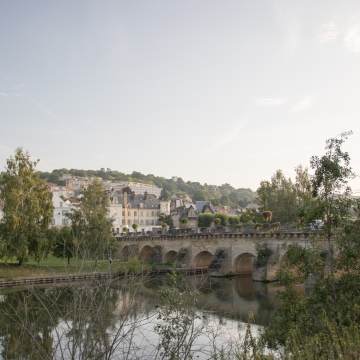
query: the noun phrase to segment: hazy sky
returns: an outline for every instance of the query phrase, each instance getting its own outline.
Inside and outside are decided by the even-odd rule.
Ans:
[[[236,187],[249,187],[256,190],[261,180],[270,178],[277,169],[282,169],[287,176],[293,176],[293,169],[297,164],[309,165],[310,155],[323,155],[326,139],[348,130],[355,131],[344,147],[350,152],[353,169],[360,174],[360,1],[306,1],[228,0],[96,1],[0,0],[0,167],[4,168],[8,158],[19,145],[41,160],[39,169],[45,171],[61,168],[99,169],[103,167],[130,173],[134,170],[166,177],[179,176],[183,179],[218,185],[227,182]],[[360,178],[351,185],[360,190]]]

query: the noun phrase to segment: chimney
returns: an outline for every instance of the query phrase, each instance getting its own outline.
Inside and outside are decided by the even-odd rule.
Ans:
[[[147,199],[148,194],[146,190],[144,194],[144,199],[147,200]]]
[[[135,200],[135,192],[133,190],[131,194],[132,194],[132,199]]]

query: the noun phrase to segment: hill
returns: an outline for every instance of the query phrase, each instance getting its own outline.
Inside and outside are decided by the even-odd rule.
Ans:
[[[255,200],[256,193],[248,188],[235,188],[227,183],[218,186],[216,185],[200,184],[199,182],[185,181],[180,177],[174,176],[169,179],[151,174],[145,175],[134,170],[131,174],[126,174],[121,172],[108,169],[96,170],[91,170],[67,169],[54,169],[51,173],[38,171],[41,178],[59,185],[65,185],[61,178],[62,174],[71,174],[75,176],[88,177],[99,177],[105,180],[118,181],[130,181],[155,185],[166,190],[172,194],[186,194],[197,200],[201,200],[202,198],[211,199],[214,205],[237,205],[243,207]]]

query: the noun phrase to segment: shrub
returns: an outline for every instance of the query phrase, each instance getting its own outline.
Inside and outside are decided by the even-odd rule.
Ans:
[[[255,267],[258,268],[265,267],[268,262],[269,259],[273,253],[273,252],[268,246],[267,242],[265,242],[261,244],[256,243],[256,247],[255,245],[257,255],[256,259],[254,262]]]
[[[127,262],[126,268],[127,272],[133,274],[138,273],[141,269],[141,263],[137,256],[132,257],[134,258],[129,258]]]

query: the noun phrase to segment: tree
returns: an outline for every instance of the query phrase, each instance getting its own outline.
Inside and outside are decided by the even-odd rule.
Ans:
[[[158,221],[161,223],[166,223],[171,229],[174,226],[173,221],[173,219],[171,215],[167,215],[163,213],[161,214],[160,215]]]
[[[76,209],[72,209],[68,216],[71,221],[71,227],[75,242],[79,245],[80,257],[94,259],[96,264],[99,259],[112,258],[112,252],[116,250],[116,241],[112,229],[112,222],[114,221],[107,216],[109,205],[109,196],[104,194],[102,185],[99,181],[94,180],[83,193],[82,206]]]
[[[159,198],[159,200],[170,200],[171,196],[171,193],[165,189],[162,189],[161,194]]]
[[[48,255],[50,251],[49,241],[46,235],[46,231],[51,220],[53,211],[52,196],[48,189],[46,181],[40,179],[38,174],[35,169],[39,161],[31,161],[29,153],[17,148],[13,157],[11,156],[7,161],[7,167],[0,182],[0,198],[4,205],[3,210],[4,214],[1,224],[1,230],[2,234],[1,243],[1,256],[6,259],[16,257],[20,265],[27,262],[29,258],[33,258],[38,261],[42,259]]]
[[[64,226],[59,230],[57,234],[56,241],[53,251],[53,255],[58,258],[67,259],[68,265],[69,267],[70,265],[70,260],[75,254],[75,245],[73,237],[71,230],[71,228],[67,226]]]
[[[212,223],[213,219],[213,214],[209,213],[203,213],[198,215],[198,227],[210,227]]]
[[[360,252],[360,226],[359,217],[354,221],[349,221],[347,215],[352,204],[359,211],[359,204],[346,195],[350,190],[347,181],[355,176],[350,166],[350,156],[340,148],[351,133],[347,132],[326,141],[326,154],[322,157],[312,156],[310,163],[315,175],[311,177],[312,188],[315,199],[311,204],[311,212],[319,215],[319,219],[324,219],[324,225],[321,231],[326,240],[324,244],[315,238],[310,241],[309,246],[304,248],[297,244],[290,245],[286,249],[286,255],[277,274],[281,285],[285,286],[285,291],[279,293],[281,304],[276,313],[271,324],[265,333],[265,339],[271,343],[286,344],[290,339],[291,333],[314,339],[323,339],[324,328],[321,324],[328,322],[333,322],[345,327],[349,325],[348,317],[358,323],[360,319],[359,309],[360,303],[360,290],[358,285],[360,280],[360,268],[358,256]],[[316,275],[316,280],[310,295],[303,297],[298,296],[295,285],[299,277],[306,279],[311,274]]]
[[[221,219],[217,217],[218,218],[214,218],[214,224],[215,226],[219,226],[221,222]]]
[[[227,226],[228,224],[228,215],[225,213],[216,213],[214,216],[214,224],[216,218],[220,219],[220,222],[221,226]]]
[[[273,214],[274,221],[278,221],[284,223],[296,222],[297,205],[296,207],[296,189],[290,178],[286,179],[281,170],[277,170],[275,174],[272,176],[271,181],[261,181],[260,186],[257,190],[258,195],[257,199],[262,210],[270,210]]]
[[[133,226],[132,227],[135,233],[137,233],[138,226],[139,225],[135,223],[131,225]]]
[[[193,199],[194,203],[196,201],[207,201],[208,199],[208,198],[205,192],[201,190],[199,190],[195,192],[192,199]]]

